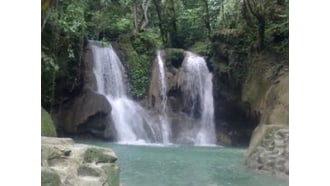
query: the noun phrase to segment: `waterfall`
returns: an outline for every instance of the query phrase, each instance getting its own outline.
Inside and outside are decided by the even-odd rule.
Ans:
[[[159,119],[161,124],[162,134],[163,143],[169,143],[171,132],[166,111],[167,99],[167,91],[165,74],[164,63],[162,59],[161,52],[159,51],[157,51],[157,58],[159,74],[160,92],[161,103],[160,104],[160,112]]]
[[[111,115],[116,132],[117,141],[124,143],[138,143],[136,142],[148,143],[156,141],[158,135],[157,129],[152,125],[150,117],[148,115],[146,110],[127,96],[124,75],[124,67],[113,49],[111,45],[103,47],[96,43],[90,42],[93,54],[94,64],[93,71],[96,78],[98,93],[105,95],[110,103],[112,107]]]
[[[194,144],[200,145],[211,144],[215,144],[216,140],[215,136],[214,115],[213,95],[212,90],[213,92],[212,75],[208,69],[204,58],[190,52],[186,52],[184,62],[183,60],[184,75],[180,78],[182,78],[182,88],[185,95],[186,104],[190,106],[190,116],[195,119],[194,125],[197,125],[197,132],[194,140]]]
[[[167,71],[163,59],[164,54],[160,51],[157,51],[157,59],[158,71],[154,71],[158,74],[158,79],[160,103],[159,107],[158,114],[150,114],[152,111],[147,110],[134,101],[130,99],[127,93],[125,74],[125,69],[111,45],[107,46],[102,46],[96,42],[89,41],[93,55],[93,71],[96,78],[97,92],[105,96],[112,106],[111,117],[115,132],[115,137],[117,142],[134,144],[139,143],[162,143],[166,144],[174,142],[177,143],[191,143],[197,145],[206,145],[215,144],[214,114],[212,88],[212,75],[209,71],[203,58],[190,52],[186,52],[184,60],[181,67],[180,83],[183,94],[184,105],[188,108],[188,116],[183,116],[178,113],[182,117],[175,126],[180,129],[172,131],[173,120],[168,117],[167,98],[167,83],[166,75]]]

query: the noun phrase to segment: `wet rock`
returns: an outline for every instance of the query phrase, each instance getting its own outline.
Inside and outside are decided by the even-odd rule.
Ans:
[[[44,186],[60,186],[61,184],[60,176],[56,173],[57,172],[53,170],[48,168],[42,168],[41,171],[41,185]]]
[[[119,186],[119,169],[115,162],[117,158],[114,152],[110,149],[103,148],[79,144],[75,144],[73,140],[69,138],[54,138],[42,137],[41,144],[41,176],[42,186],[70,186],[74,185],[85,186],[98,185],[115,186]]]
[[[272,174],[288,175],[289,171],[288,163],[289,161],[289,151],[288,149],[289,143],[288,137],[289,139],[289,130],[287,126],[283,125],[260,125],[254,130],[250,143],[250,145],[245,155],[245,165],[250,168],[262,170],[267,171]]]
[[[106,97],[93,91],[89,89],[85,89],[80,95],[67,102],[60,105],[57,109],[53,111],[52,116],[53,114],[54,121],[59,131],[65,134],[77,135],[90,134],[102,138],[111,138],[112,136],[111,130],[112,124],[111,115],[110,117],[111,110],[111,106]]]

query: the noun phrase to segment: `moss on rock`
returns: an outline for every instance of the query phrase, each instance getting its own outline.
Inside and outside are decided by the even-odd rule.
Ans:
[[[136,98],[142,98],[146,93],[149,82],[149,77],[150,73],[149,71],[151,67],[151,57],[155,56],[150,56],[153,52],[148,50],[146,53],[140,53],[142,52],[139,47],[133,45],[134,40],[134,36],[128,34],[124,34],[120,36],[118,44],[118,48],[122,58],[124,60],[122,61],[127,70],[127,72],[129,83],[129,92]]]
[[[211,46],[210,42],[207,41],[203,42],[201,41],[196,42],[191,48],[188,49],[191,51],[200,55],[204,56],[208,56],[210,54]]]
[[[42,108],[41,109],[41,135],[43,136],[56,137],[57,135],[55,127],[51,118],[48,112],[46,111]]]
[[[107,175],[109,175],[107,179],[107,184],[108,182],[109,186],[113,186],[120,185],[120,182],[119,167],[114,164],[110,164],[112,165],[106,165],[102,166],[102,169],[105,171]]]
[[[84,162],[91,163],[93,162],[98,163],[112,163],[116,161],[117,159],[117,157],[113,154],[108,153],[103,150],[103,149],[94,148],[90,148],[85,152],[84,157]]]
[[[181,65],[183,61],[184,57],[184,51],[183,49],[173,48],[169,48],[165,49],[165,56],[166,66],[168,66],[172,65],[176,67],[177,68],[179,68]]]
[[[41,186],[60,186],[61,184],[60,176],[55,172],[45,168],[42,168],[41,173]]]

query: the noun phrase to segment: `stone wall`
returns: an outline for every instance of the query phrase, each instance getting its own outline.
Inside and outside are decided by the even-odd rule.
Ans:
[[[119,168],[116,163],[117,158],[115,153],[111,149],[79,144],[74,144],[73,140],[69,138],[62,138],[42,137],[41,142],[41,186],[71,186],[71,185],[88,186],[100,185],[107,186],[120,186],[119,173]]]

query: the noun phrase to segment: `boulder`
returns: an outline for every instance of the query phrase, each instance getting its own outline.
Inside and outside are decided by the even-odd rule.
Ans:
[[[262,124],[257,127],[253,132],[249,147],[245,155],[245,165],[250,168],[265,171],[276,175],[280,175],[289,176],[289,130],[288,126],[284,125],[266,125]]]
[[[91,134],[95,136],[108,139],[112,137],[111,126],[112,128],[111,113],[111,106],[106,97],[93,91],[89,89],[84,89],[79,96],[76,97],[71,100],[66,102],[61,105],[55,110],[53,111],[53,115],[54,121],[57,127],[60,131],[64,133],[73,135],[77,134],[80,135],[87,134]]]
[[[119,168],[116,163],[117,158],[115,153],[111,149],[79,144],[75,144],[71,138],[60,138],[42,137],[41,142],[41,178],[42,186],[67,186],[71,185],[88,186],[98,185],[115,186],[120,186],[119,177]]]

